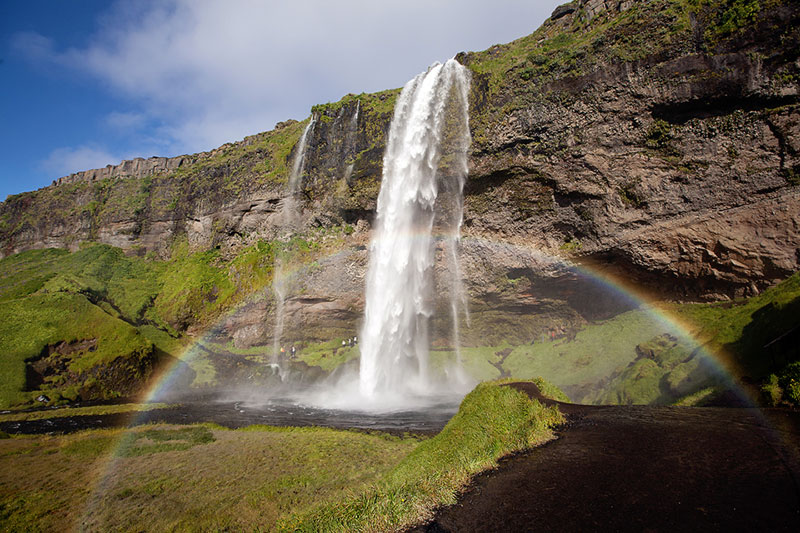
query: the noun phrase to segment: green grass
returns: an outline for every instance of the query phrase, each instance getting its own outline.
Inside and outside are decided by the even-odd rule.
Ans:
[[[646,311],[634,310],[597,324],[590,324],[576,334],[574,339],[537,339],[533,345],[516,346],[506,359],[504,366],[513,377],[526,378],[541,376],[568,392],[575,402],[587,401],[586,397],[576,392],[583,387],[588,387],[626,367],[637,357],[636,346],[666,332],[669,328]]]
[[[318,428],[287,428],[253,427],[235,431],[211,425],[187,426],[154,425],[125,430],[97,430],[62,436],[22,436],[0,441],[0,527],[5,530],[23,531],[88,529],[95,530],[272,531],[278,518],[322,502],[342,498],[378,479],[418,445],[419,440]]]
[[[187,450],[197,445],[214,442],[215,438],[210,429],[203,426],[194,426],[175,429],[149,429],[142,431],[132,432],[125,436],[116,452],[119,457],[132,457],[163,452]]]
[[[137,372],[142,372],[141,362],[152,355],[152,344],[130,325],[109,315],[90,303],[83,295],[66,293],[44,294],[37,293],[24,298],[4,301],[0,307],[0,373],[3,377],[0,387],[0,406],[5,407],[29,400],[40,392],[23,392],[26,380],[26,360],[38,356],[48,346],[64,341],[69,342],[97,339],[96,349],[82,354],[69,360],[67,370],[80,381],[65,389],[56,379],[64,374],[58,375],[41,388],[55,399],[60,396],[74,400],[78,395],[78,388],[88,379],[87,371],[93,367],[106,366],[118,360],[130,366],[131,373],[130,378],[135,380]],[[115,395],[112,389],[108,394]]]
[[[83,407],[69,407],[36,411],[19,412],[0,414],[0,422],[20,421],[29,420],[40,420],[75,416],[102,415],[141,412],[166,408],[170,405],[162,403],[138,404],[127,403],[125,404],[119,404],[103,405]]]
[[[120,315],[133,322],[142,315],[150,300],[160,287],[159,277],[163,270],[163,263],[151,262],[125,256],[122,250],[104,245],[87,245],[77,252],[71,254],[65,250],[48,249],[28,251],[0,260],[0,300],[20,298],[38,292],[81,292],[95,300],[109,300],[119,311]]]
[[[342,347],[342,338],[336,338],[330,341],[318,343],[308,343],[303,345],[297,353],[297,359],[304,362],[310,366],[317,366],[328,372],[332,371],[343,364],[356,358],[361,357],[358,346],[350,347],[349,345]]]

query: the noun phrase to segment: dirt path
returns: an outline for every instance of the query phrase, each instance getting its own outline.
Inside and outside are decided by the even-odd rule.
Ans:
[[[414,531],[482,531],[800,531],[800,413],[775,410],[765,412],[753,409],[723,408],[629,407],[622,406],[598,407],[559,404],[569,422],[559,433],[558,439],[542,447],[504,460],[498,469],[478,477],[456,505],[439,510],[433,522]],[[515,383],[534,397],[539,392]]]

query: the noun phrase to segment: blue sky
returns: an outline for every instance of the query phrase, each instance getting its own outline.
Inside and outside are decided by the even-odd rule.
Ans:
[[[280,120],[305,118],[314,104],[337,100],[347,93],[369,92],[398,87],[433,62],[442,61],[463,50],[482,50],[496,43],[505,43],[534,31],[561,1],[503,0],[406,0],[397,3],[372,0],[302,0],[284,1],[262,0],[0,0],[0,197],[49,185],[54,179],[76,171],[99,167],[133,157],[170,156],[201,151],[271,128]]]

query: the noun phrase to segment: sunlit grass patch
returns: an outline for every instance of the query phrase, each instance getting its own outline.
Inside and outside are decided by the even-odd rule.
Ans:
[[[206,427],[200,425],[176,429],[152,429],[130,432],[123,438],[117,454],[124,457],[130,457],[168,451],[179,451],[186,450],[199,444],[207,444],[215,440],[213,433]]]
[[[72,439],[68,441],[62,446],[60,451],[66,455],[71,455],[86,458],[96,458],[109,453],[118,442],[118,437],[113,435],[99,435],[97,436],[90,436],[78,439]]]
[[[720,392],[718,389],[713,387],[708,387],[682,398],[672,405],[685,407],[694,406],[701,406]]]
[[[210,432],[215,441],[191,448],[141,455],[123,455],[117,459],[114,471],[107,482],[108,489],[97,500],[85,525],[91,529],[134,530],[143,528],[149,530],[270,530],[278,519],[292,510],[304,509],[360,487],[376,479],[406,455],[419,441],[413,439],[387,438],[355,432],[316,428],[296,428],[250,427],[244,430],[227,430],[205,425],[176,429],[170,426],[158,426],[138,432],[137,441],[142,442],[157,433],[166,442],[183,442],[176,437],[192,439],[201,433]],[[147,517],[141,516],[141,509],[147,509]]]
[[[317,343],[309,343],[303,346],[297,354],[297,358],[310,366],[317,366],[329,372],[347,362],[357,358],[361,355],[357,345],[352,347],[347,344],[342,346],[343,339],[338,338],[327,342]]]
[[[228,430],[212,424],[181,426],[158,424],[125,429],[95,430],[60,436],[17,436],[0,442],[0,529],[15,531],[59,530],[81,528],[88,530],[190,530],[194,531],[241,530],[270,530],[282,515],[357,491],[381,477],[419,443],[419,439],[322,428],[279,428],[255,425],[242,430]]]

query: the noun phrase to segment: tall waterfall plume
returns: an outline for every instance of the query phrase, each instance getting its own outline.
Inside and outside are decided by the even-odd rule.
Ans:
[[[450,292],[454,330],[459,328],[458,314],[463,301],[457,255],[462,213],[462,193],[467,171],[467,151],[471,142],[468,124],[468,96],[470,77],[468,69],[452,59],[443,64],[435,64],[406,84],[396,104],[383,163],[383,179],[378,199],[376,227],[370,247],[366,292],[365,320],[361,331],[359,389],[361,396],[391,402],[405,397],[431,395],[456,384],[451,373],[447,383],[434,383],[429,372],[430,321],[435,309],[434,287],[435,249],[434,229],[445,234],[443,238],[452,258]],[[440,192],[448,192],[447,198],[440,197]]]

